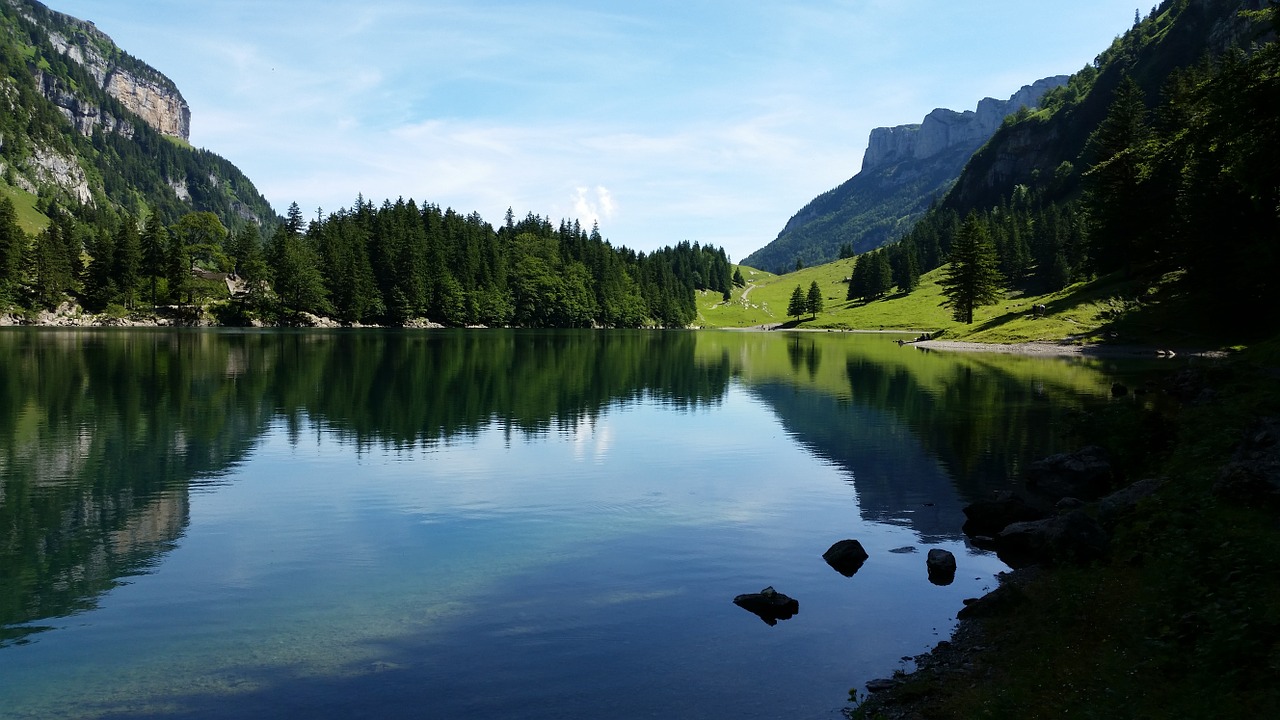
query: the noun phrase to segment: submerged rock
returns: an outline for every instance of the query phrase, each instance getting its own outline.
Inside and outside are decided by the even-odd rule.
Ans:
[[[846,539],[833,544],[823,555],[823,559],[834,569],[846,577],[852,577],[861,567],[869,557],[865,550],[858,540]]]
[[[798,613],[798,601],[786,595],[779,593],[770,586],[758,593],[740,594],[733,599],[734,604],[755,614],[770,626],[775,626],[779,620],[789,619]]]

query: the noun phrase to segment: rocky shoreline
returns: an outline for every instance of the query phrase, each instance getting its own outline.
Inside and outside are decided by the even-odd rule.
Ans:
[[[1046,697],[1021,695],[1030,687],[1069,684],[1082,676],[1050,677],[1065,668],[1098,668],[1095,697],[1138,697],[1156,678],[1124,678],[1109,677],[1100,658],[1079,654],[1081,624],[1105,634],[1103,615],[1090,619],[1084,602],[1066,621],[1051,608],[1067,587],[1095,601],[1117,586],[1116,580],[1151,564],[1165,551],[1184,572],[1199,572],[1193,557],[1160,548],[1161,541],[1181,538],[1245,556],[1243,538],[1191,536],[1211,507],[1232,512],[1262,512],[1266,538],[1274,531],[1274,514],[1280,510],[1280,420],[1270,399],[1265,399],[1222,450],[1169,477],[1162,463],[1140,477],[1127,477],[1111,468],[1105,452],[1091,446],[1029,464],[1018,489],[966,507],[964,532],[975,546],[995,550],[1012,570],[998,575],[999,585],[985,596],[966,600],[952,637],[914,659],[916,669],[866,683],[869,694],[858,693],[849,717],[889,719],[969,717],[993,697],[1002,697],[1005,710]],[[1236,416],[1244,405],[1222,384],[1250,372],[1229,363],[1179,371],[1162,382],[1160,391],[1179,400],[1189,415],[1183,430],[1196,437],[1205,419],[1223,411]],[[1130,604],[1121,623],[1152,622],[1157,635],[1168,620],[1152,620],[1152,613],[1169,612],[1195,628],[1195,642],[1206,642],[1211,620],[1222,623],[1224,637],[1255,636],[1267,624],[1260,608],[1239,608],[1221,617],[1212,615],[1215,599],[1181,595],[1160,584],[1148,588],[1157,601],[1174,603],[1177,612]],[[1152,628],[1145,628],[1143,647],[1107,646],[1157,666],[1164,661],[1181,668],[1190,650],[1181,646],[1153,657]],[[1031,652],[1047,660],[1038,668],[1027,664],[1026,646],[1013,651],[1030,627],[1041,635]],[[1257,389],[1248,384],[1244,402],[1257,399]],[[1112,451],[1128,454],[1139,449],[1124,443]],[[1242,672],[1237,668],[1212,665],[1211,672]],[[1146,707],[1158,707],[1159,699],[1148,698]],[[1010,682],[1021,683],[1018,690],[1004,690]],[[1114,681],[1123,687],[1111,696]],[[1107,707],[1082,704],[1075,709]],[[1071,660],[1054,652],[1072,652]],[[1280,370],[1265,370],[1274,379]]]

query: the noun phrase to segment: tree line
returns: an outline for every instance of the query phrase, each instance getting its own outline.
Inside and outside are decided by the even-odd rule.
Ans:
[[[468,215],[411,200],[385,201],[379,208],[359,197],[353,206],[306,221],[295,202],[283,222],[265,241],[254,224],[230,233],[212,212],[187,213],[168,226],[154,213],[144,222],[128,214],[111,225],[82,222],[54,206],[49,227],[31,239],[17,225],[13,203],[0,198],[0,304],[28,310],[53,307],[73,296],[91,311],[124,314],[167,304],[187,313],[211,304],[219,322],[234,324],[257,319],[272,323],[293,323],[307,313],[351,324],[402,325],[423,320],[450,326],[595,327],[689,326],[696,317],[696,292],[717,292],[727,298],[734,282],[725,250],[686,241],[648,253],[612,246],[594,225],[588,232],[576,221],[557,224],[532,213],[517,222],[511,209],[496,230],[475,212]],[[229,300],[227,279],[236,292]]]

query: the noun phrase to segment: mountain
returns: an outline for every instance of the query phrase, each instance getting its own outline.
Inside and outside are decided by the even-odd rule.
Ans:
[[[229,228],[278,223],[276,213],[248,179],[226,159],[189,145],[191,109],[171,79],[125,52],[91,23],[56,12],[33,0],[0,0],[0,141],[0,190],[44,212],[52,202],[87,216],[128,212],[141,216],[155,212],[170,223],[190,211],[212,211]]]
[[[836,259],[846,244],[859,254],[881,246],[901,236],[952,185],[972,155],[996,132],[1007,116],[1023,108],[1034,107],[1046,92],[1067,83],[1068,76],[1055,76],[1023,87],[1006,101],[984,98],[974,111],[961,112],[940,108],[930,112],[920,124],[876,128],[871,132],[860,172],[838,187],[820,195],[793,216],[773,242],[744,259],[742,264],[783,273],[793,268],[797,260],[809,266]]]
[[[962,214],[969,210],[991,208],[1010,196],[1017,185],[1049,186],[1064,162],[1081,167],[1090,161],[1085,152],[1088,139],[1106,115],[1116,90],[1126,76],[1133,78],[1142,89],[1149,107],[1157,106],[1171,74],[1235,47],[1246,48],[1259,39],[1257,26],[1239,13],[1243,10],[1258,10],[1266,5],[1265,0],[1165,0],[1150,16],[1117,39],[1089,65],[1071,77],[1068,85],[1044,100],[1045,109],[999,129],[990,141],[975,155],[947,197],[943,205]],[[1067,183],[1058,182],[1057,195],[1069,195],[1078,188],[1078,175]]]

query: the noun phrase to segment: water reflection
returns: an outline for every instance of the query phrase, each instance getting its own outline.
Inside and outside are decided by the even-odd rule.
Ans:
[[[189,528],[191,487],[219,482],[246,461],[270,427],[280,423],[295,446],[312,427],[359,452],[375,447],[406,453],[470,440],[495,427],[510,441],[557,434],[572,439],[578,459],[599,463],[614,441],[600,419],[611,410],[645,399],[685,411],[719,407],[736,381],[772,410],[797,443],[844,471],[863,518],[911,528],[925,542],[959,539],[960,507],[1016,474],[1023,462],[1059,449],[1062,435],[1053,431],[1079,396],[1110,385],[1095,367],[918,354],[887,339],[807,334],[640,332],[219,332],[7,330],[0,337],[0,645],[26,641],[53,619],[94,608],[103,594],[158,563]]]

